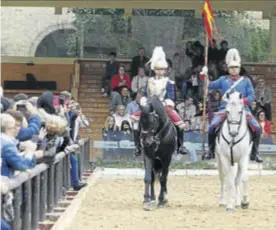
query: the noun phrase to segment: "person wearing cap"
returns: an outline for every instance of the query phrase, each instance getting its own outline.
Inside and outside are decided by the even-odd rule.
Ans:
[[[245,76],[240,76],[241,60],[239,53],[237,49],[230,49],[226,55],[226,62],[228,70],[229,75],[221,76],[217,81],[209,82],[208,89],[211,90],[220,90],[224,96],[238,80],[242,78],[231,91],[236,91],[242,93],[243,97],[243,101],[245,108],[247,121],[252,133],[253,146],[250,158],[252,160],[254,160],[259,163],[263,162],[260,156],[258,151],[261,135],[261,130],[260,126],[250,111],[249,106],[254,102],[255,98],[255,93],[254,88],[249,78]],[[226,103],[222,101],[219,111],[214,116],[210,125],[208,129],[208,138],[209,152],[203,155],[202,159],[210,159],[214,158],[215,147],[216,133],[217,128],[221,125],[226,118],[226,113],[225,109]],[[208,71],[207,67],[204,67],[201,73],[201,79],[207,76]],[[208,82],[208,76],[207,79]]]
[[[174,81],[170,80],[165,74],[168,67],[168,64],[166,60],[166,56],[164,52],[162,47],[155,47],[152,57],[149,62],[151,63],[151,68],[155,73],[154,77],[149,78],[147,86],[146,93],[147,97],[157,96],[164,104],[164,105],[169,117],[177,128],[178,132],[178,153],[185,154],[185,149],[183,145],[184,131],[183,131],[186,126],[184,122],[177,112],[174,110],[175,104],[174,105],[175,97],[175,85]],[[135,155],[140,155],[140,141],[135,139],[136,150]],[[141,112],[137,112],[131,115],[131,119],[136,120],[140,116]]]

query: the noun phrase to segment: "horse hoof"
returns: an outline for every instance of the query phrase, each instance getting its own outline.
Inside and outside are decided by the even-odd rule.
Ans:
[[[226,208],[226,210],[228,213],[232,213],[233,212],[233,208]]]
[[[155,205],[156,204],[156,200],[151,200],[150,203],[151,205]]]
[[[165,204],[163,203],[159,203],[158,206],[158,208],[164,208],[165,206]]]
[[[226,206],[227,205],[222,203],[218,205],[220,206],[218,207],[222,207],[225,208]]]
[[[152,210],[152,206],[151,202],[145,202],[147,203],[143,203],[143,209],[146,211],[151,211]]]
[[[242,203],[241,206],[242,209],[248,209],[249,207],[249,203]]]

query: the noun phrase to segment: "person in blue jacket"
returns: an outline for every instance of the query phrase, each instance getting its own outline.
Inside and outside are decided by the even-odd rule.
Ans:
[[[239,53],[237,49],[231,49],[227,52],[226,59],[226,63],[228,68],[229,76],[222,76],[217,80],[209,83],[208,90],[221,90],[222,95],[228,92],[232,85],[241,78],[243,79],[231,90],[240,92],[243,96],[243,100],[245,107],[247,121],[252,133],[253,146],[250,158],[251,160],[255,160],[259,163],[264,162],[259,155],[258,149],[260,141],[261,133],[261,129],[258,123],[254,117],[251,113],[249,107],[255,99],[255,93],[254,88],[249,78],[244,76],[243,77],[239,75],[241,66],[241,61]],[[208,129],[208,139],[209,151],[207,154],[203,155],[203,159],[210,159],[214,158],[215,145],[216,133],[216,129],[222,124],[226,117],[225,107],[226,103],[222,101],[219,111],[214,116],[210,125]],[[203,71],[201,76],[207,76],[207,67]]]
[[[15,139],[18,133],[22,123],[18,123],[11,115],[7,114],[0,114],[1,130],[0,138],[1,148],[1,156],[2,162],[1,175],[9,177],[13,177],[14,172],[15,170],[24,171],[35,166],[36,164],[36,158],[40,158],[44,156],[42,151],[36,151],[32,159],[25,158],[19,155],[19,152],[17,148],[18,140]]]

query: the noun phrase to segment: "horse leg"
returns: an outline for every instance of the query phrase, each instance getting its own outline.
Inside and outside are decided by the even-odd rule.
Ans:
[[[151,183],[151,189],[150,187],[151,191],[150,196],[150,200],[152,204],[155,204],[156,200],[155,193],[154,185],[155,179],[155,175],[153,169],[151,173],[152,178]]]
[[[242,199],[241,206],[243,209],[247,209],[249,207],[248,196],[248,170],[249,156],[245,156],[242,160],[240,164],[241,171],[241,175],[242,191]]]
[[[226,210],[228,211],[232,211],[234,207],[235,186],[235,167],[233,166],[231,166],[231,164],[227,158],[225,157],[223,157],[223,165],[225,172],[227,184],[227,199]]]
[[[150,210],[151,208],[150,199],[150,195],[149,191],[150,189],[150,185],[152,181],[152,160],[149,158],[144,154],[144,158],[145,172],[144,183],[145,183],[144,200],[143,205],[144,203],[144,209],[146,210]]]
[[[237,175],[235,179],[236,196],[236,205],[235,203],[236,208],[240,207],[241,205],[241,195],[240,191],[241,183],[241,166],[239,162],[237,170]]]
[[[167,177],[169,168],[167,167],[163,167],[162,173],[160,179],[160,186],[161,184],[159,199],[158,208],[163,208],[164,206],[167,202],[167,200],[165,198],[167,191]]]
[[[218,168],[220,183],[220,193],[219,206],[224,207],[226,206],[225,195],[224,196],[225,190],[225,175],[222,169],[222,165],[220,157],[221,156],[217,156],[217,160]]]

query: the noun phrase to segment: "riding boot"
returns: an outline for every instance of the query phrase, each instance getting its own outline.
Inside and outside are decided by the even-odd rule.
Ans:
[[[141,149],[140,134],[140,130],[134,130],[134,140],[135,148],[134,155],[136,156],[140,156],[141,154]]]
[[[215,143],[216,135],[214,131],[213,132],[209,132],[208,135],[208,147],[209,149],[207,153],[204,153],[203,157],[202,155],[202,160],[210,160],[215,158]]]
[[[178,149],[177,153],[180,154],[184,155],[187,154],[187,149],[183,146],[184,142],[184,130],[179,128],[178,126],[177,129],[177,135]]]
[[[250,160],[254,161],[254,159],[257,163],[261,163],[263,162],[262,158],[259,156],[259,152],[258,148],[259,150],[260,139],[260,135],[259,135],[255,132],[252,136],[253,145],[250,157]]]

